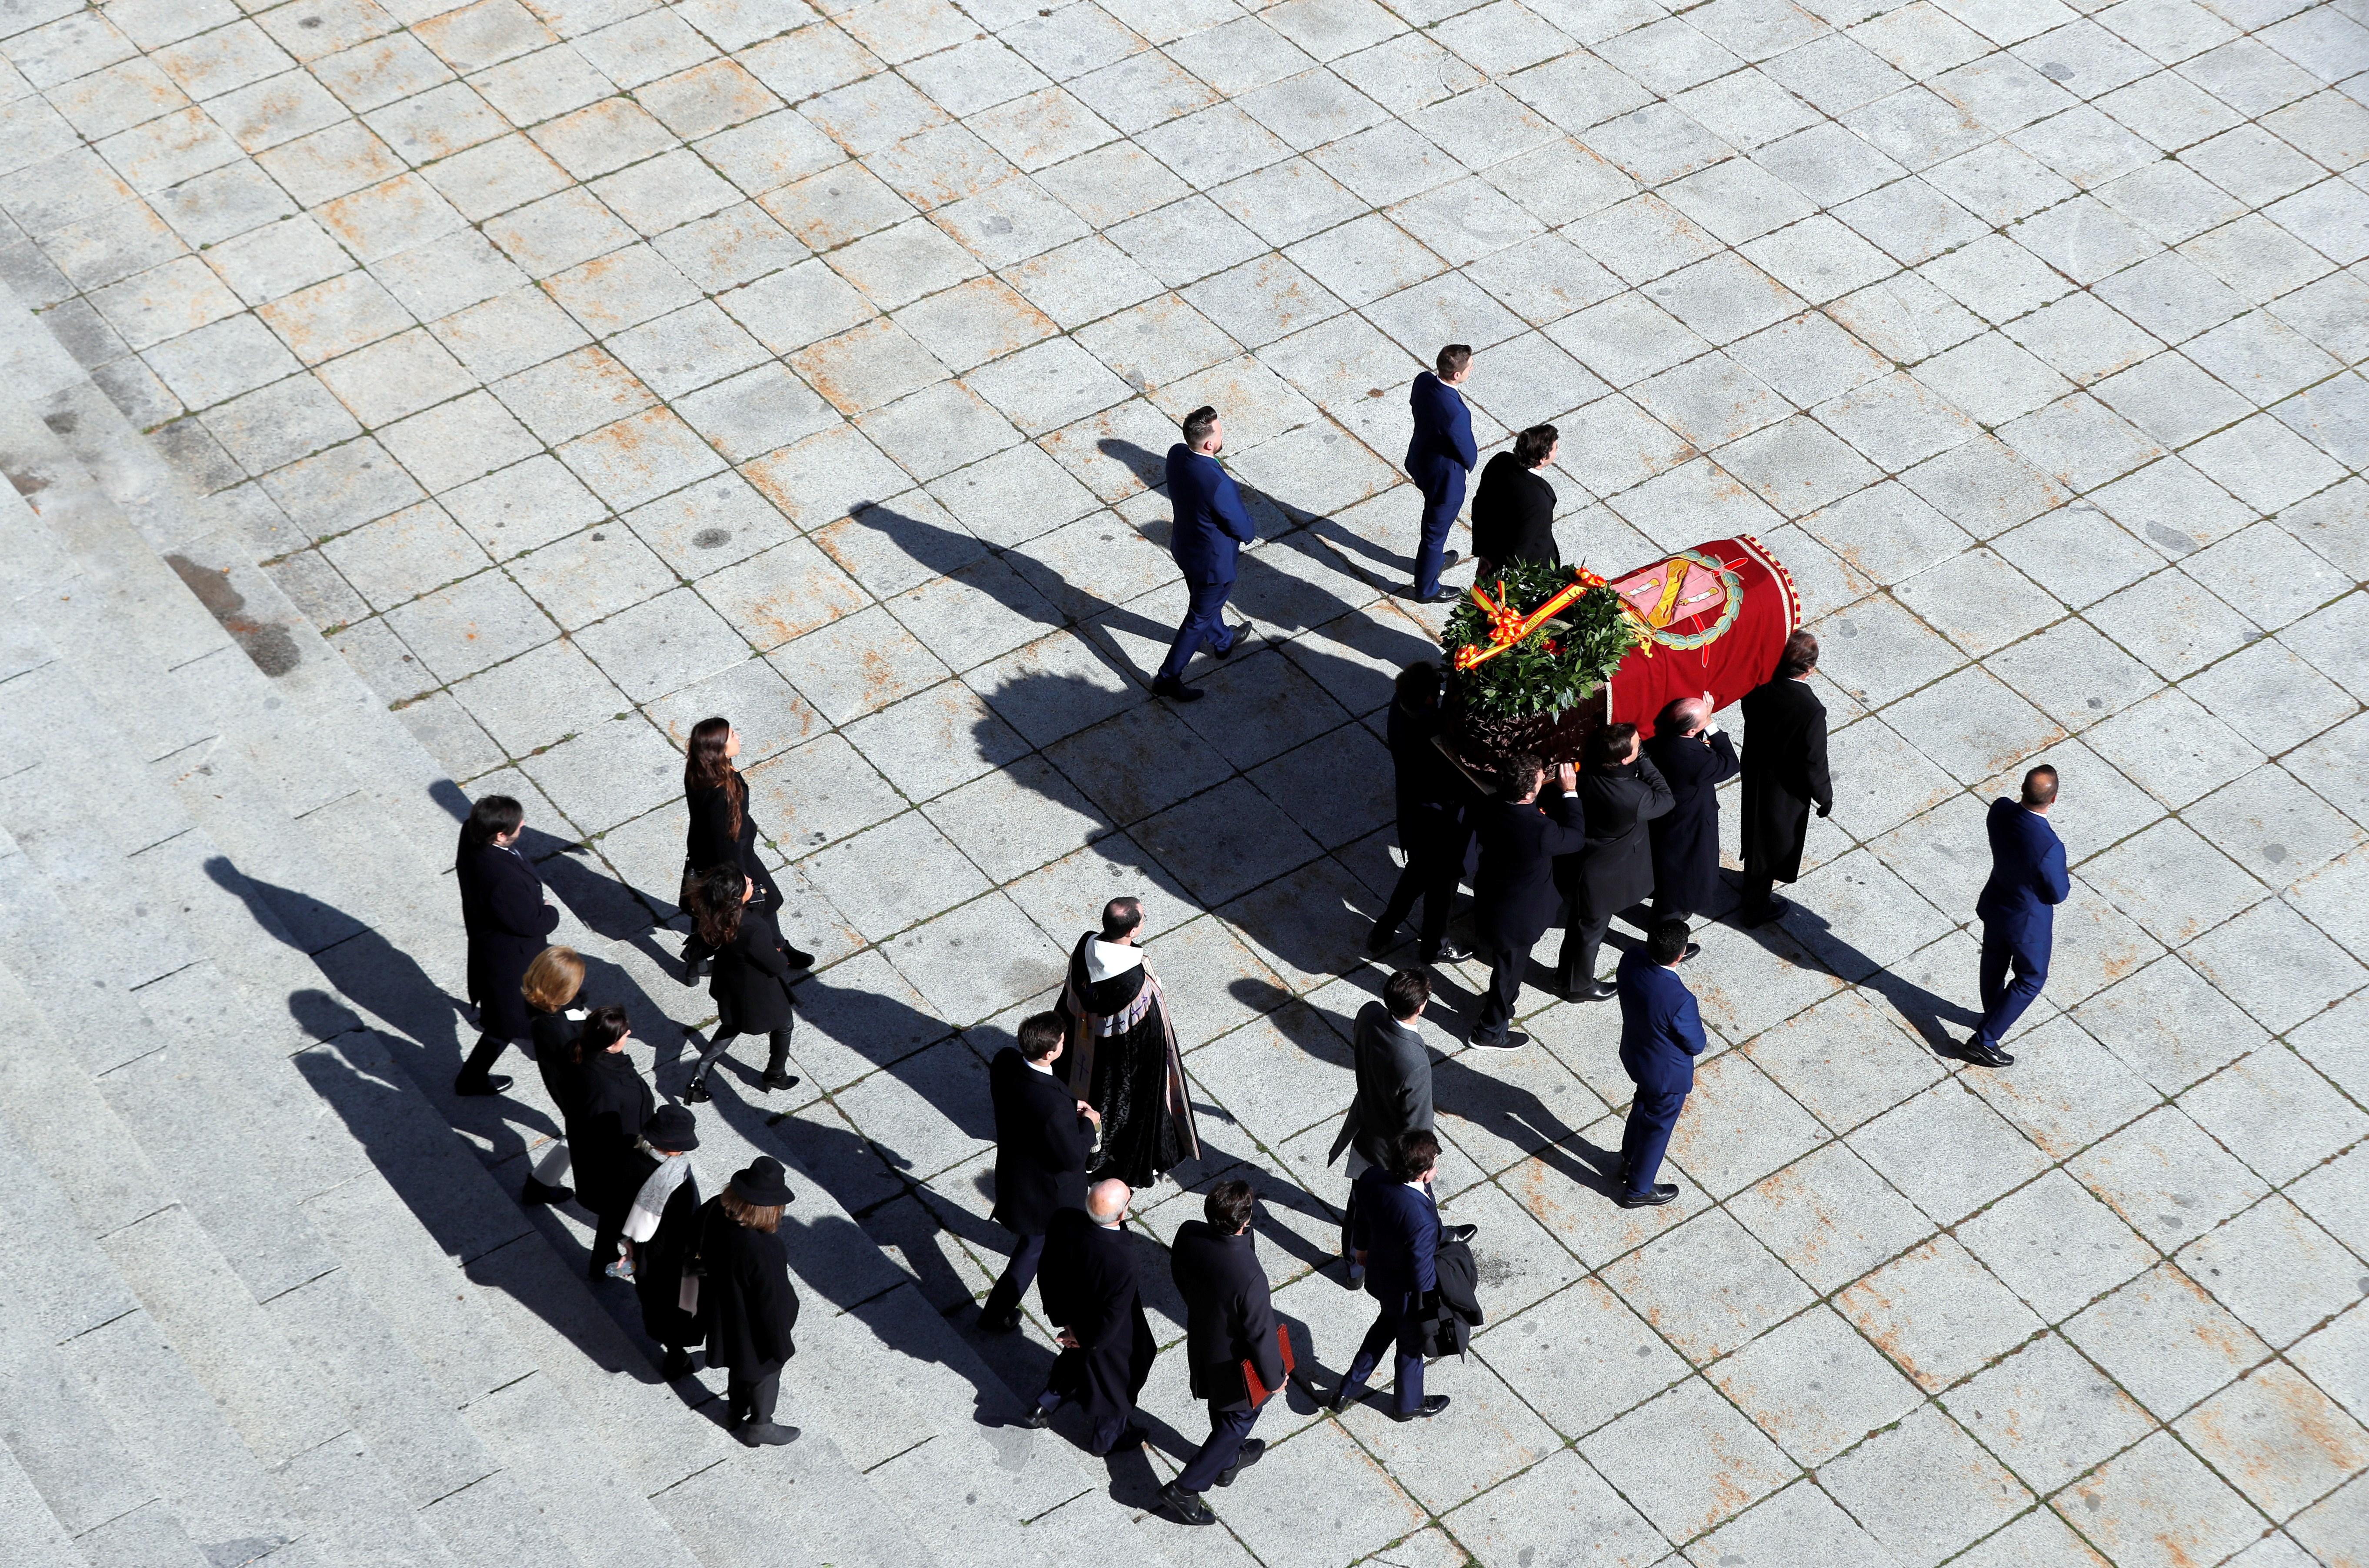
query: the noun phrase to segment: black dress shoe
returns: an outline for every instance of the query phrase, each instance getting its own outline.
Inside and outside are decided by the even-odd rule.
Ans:
[[[1022,1315],[1016,1310],[1007,1314],[991,1317],[982,1314],[978,1322],[978,1329],[983,1333],[1001,1335],[1017,1332],[1021,1326]]]
[[[1474,1222],[1443,1226],[1441,1234],[1444,1240],[1458,1242],[1469,1242],[1477,1233],[1478,1226]]]
[[[531,1176],[524,1185],[521,1201],[531,1206],[550,1206],[568,1202],[574,1196],[573,1190],[566,1185],[549,1185]]]
[[[1406,1412],[1391,1411],[1391,1419],[1402,1423],[1433,1417],[1442,1413],[1452,1402],[1448,1395],[1426,1395],[1417,1410]]]
[[[1521,1048],[1528,1043],[1528,1036],[1516,1032],[1500,1036],[1489,1036],[1475,1035],[1468,1037],[1468,1044],[1478,1048],[1494,1050],[1513,1050]]]
[[[1746,928],[1756,928],[1775,922],[1782,918],[1791,908],[1789,900],[1772,898],[1765,906],[1741,910],[1736,918]]]
[[[1986,1045],[1978,1039],[1970,1039],[1961,1050],[1962,1059],[1973,1064],[1997,1069],[2011,1066],[2015,1059],[2013,1056],[1996,1047]]]
[[[1222,660],[1229,658],[1248,635],[1247,628],[1240,625],[1230,628],[1231,636],[1223,648],[1205,645],[1203,650],[1214,658]]]
[[[1681,956],[1680,962],[1688,961],[1698,956],[1701,950],[1700,944],[1689,942]]]
[[[768,1423],[751,1423],[743,1424],[737,1428],[734,1435],[748,1447],[788,1445],[800,1436],[800,1428]]]
[[[1395,943],[1398,928],[1394,926],[1385,928],[1378,921],[1367,939],[1366,949],[1368,956],[1378,957],[1386,953]]]
[[[1623,1208],[1635,1208],[1663,1206],[1674,1200],[1678,1195],[1679,1189],[1675,1184],[1656,1184],[1648,1193],[1620,1193],[1616,1201]]]
[[[1105,1455],[1138,1451],[1142,1448],[1148,1439],[1148,1432],[1142,1427],[1131,1425],[1125,1427],[1113,1443],[1110,1448],[1104,1451]]]
[[[760,1087],[765,1092],[787,1091],[801,1082],[800,1076],[770,1070],[763,1075]]]
[[[1449,550],[1444,553],[1441,564],[1441,571],[1446,571],[1459,563],[1463,558],[1459,551]]]
[[[1182,1491],[1173,1482],[1163,1485],[1159,1495],[1158,1511],[1187,1526],[1203,1527],[1216,1525],[1217,1517],[1198,1494]]]
[[[1217,1483],[1222,1487],[1230,1485],[1241,1471],[1257,1463],[1263,1456],[1266,1447],[1265,1440],[1253,1437],[1243,1441],[1235,1462],[1221,1470],[1217,1478]]]
[[[1585,985],[1564,993],[1564,1000],[1574,1001],[1599,1001],[1612,999],[1618,996],[1618,987],[1616,983],[1601,980],[1591,980]]]
[[[1365,1391],[1362,1388],[1354,1390],[1345,1384],[1336,1390],[1330,1399],[1325,1402],[1326,1408],[1337,1415],[1345,1413],[1351,1406],[1361,1402]]]
[[[694,1370],[692,1355],[688,1349],[678,1346],[669,1346],[665,1351],[660,1370],[664,1379],[672,1381],[690,1377]]]
[[[711,1103],[711,1094],[702,1079],[694,1078],[686,1087],[682,1099],[686,1104],[702,1104]]]
[[[792,969],[810,969],[815,962],[815,956],[803,950],[785,944],[784,949],[785,956]]]
[[[511,1086],[513,1080],[509,1075],[489,1074],[475,1081],[464,1077],[456,1078],[453,1084],[453,1093],[464,1097],[487,1097],[500,1094]]]
[[[1200,700],[1207,694],[1197,688],[1187,686],[1180,680],[1170,678],[1158,678],[1152,682],[1150,690],[1154,694],[1174,702],[1188,703]]]
[[[1452,941],[1445,941],[1436,946],[1420,949],[1418,956],[1422,962],[1427,965],[1445,963],[1459,963],[1474,956],[1471,949]]]
[[[1031,1430],[1041,1430],[1049,1426],[1052,1419],[1052,1410],[1033,1402],[1017,1425]]]

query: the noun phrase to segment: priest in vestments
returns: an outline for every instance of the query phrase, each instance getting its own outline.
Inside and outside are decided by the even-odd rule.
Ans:
[[[1085,933],[1073,951],[1065,989],[1056,1010],[1070,1031],[1069,1069],[1071,1094],[1093,1107],[1101,1118],[1102,1145],[1095,1180],[1114,1178],[1138,1189],[1149,1187],[1159,1174],[1200,1153],[1177,1043],[1162,986],[1146,963],[1136,937],[1144,921],[1139,899],[1122,897],[1104,906],[1101,933]]]

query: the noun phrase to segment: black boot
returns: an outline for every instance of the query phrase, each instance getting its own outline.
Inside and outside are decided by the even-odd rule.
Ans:
[[[530,1206],[553,1206],[567,1202],[574,1197],[573,1190],[566,1185],[550,1185],[531,1175],[525,1184],[521,1195],[521,1202]]]

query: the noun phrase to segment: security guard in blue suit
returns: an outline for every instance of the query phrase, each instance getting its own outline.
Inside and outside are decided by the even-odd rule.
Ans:
[[[1463,504],[1467,476],[1478,459],[1470,414],[1458,387],[1469,377],[1471,350],[1468,345],[1450,344],[1438,351],[1435,371],[1417,375],[1410,393],[1413,427],[1405,459],[1406,471],[1425,495],[1421,535],[1415,560],[1413,599],[1427,603],[1440,593],[1440,572],[1458,558],[1444,549],[1448,536]]]
[[[1223,624],[1223,610],[1236,578],[1239,546],[1256,540],[1256,527],[1244,508],[1238,487],[1216,459],[1223,441],[1223,428],[1215,408],[1205,405],[1188,414],[1183,423],[1184,441],[1171,447],[1166,458],[1166,479],[1174,515],[1171,551],[1190,589],[1189,610],[1152,684],[1154,693],[1179,702],[1197,701],[1206,693],[1183,682],[1182,676],[1195,651],[1206,646],[1213,657],[1223,658],[1232,651],[1235,634]]]
[[[1994,1069],[2012,1065],[2013,1057],[1999,1047],[2005,1034],[2036,999],[2046,980],[2053,941],[2053,911],[2070,893],[2065,846],[2045,818],[2059,792],[2057,772],[2043,763],[2026,773],[2020,801],[1999,798],[1991,805],[1986,824],[1994,867],[1975,904],[1983,927],[1979,978],[1983,1018],[1963,1055],[1970,1061]]]
[[[1655,1181],[1666,1148],[1693,1081],[1693,1059],[1704,1050],[1706,1042],[1697,1001],[1676,971],[1685,958],[1690,933],[1685,921],[1673,919],[1655,922],[1643,951],[1631,948],[1619,961],[1616,981],[1622,1020],[1619,1059],[1636,1087],[1622,1141],[1620,1207],[1653,1207],[1669,1203],[1678,1195],[1677,1185]]]

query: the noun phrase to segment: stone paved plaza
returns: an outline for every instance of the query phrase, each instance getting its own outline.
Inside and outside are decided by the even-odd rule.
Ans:
[[[813,948],[790,1095],[759,1096],[750,1061],[718,1076],[716,1118],[761,1121],[964,1335],[1005,1242],[989,1220],[986,1058],[1051,996],[1067,949],[1107,896],[1143,895],[1208,1148],[1138,1215],[1162,1342],[1183,1332],[1158,1242],[1222,1173],[1253,1175],[1275,1295],[1330,1389],[1371,1308],[1330,1267],[1345,1181],[1324,1157],[1349,1092],[1347,1024],[1387,973],[1359,949],[1395,870],[1383,708],[1446,612],[1403,598],[1419,502],[1401,474],[1408,382],[1444,341],[1470,342],[1482,451],[1552,419],[1563,555],[1610,572],[1697,541],[1753,532],[1790,567],[1822,639],[1837,799],[1782,926],[1709,929],[1687,971],[1714,1036],[1673,1149],[1681,1201],[1634,1214],[1608,1199],[1625,1100],[1613,1013],[1526,993],[1523,1053],[1460,1048],[1481,969],[1448,969],[1433,1016],[1447,1219],[1477,1221],[1488,1327],[1432,1380],[1455,1408],[1417,1428],[1291,1399],[1262,1422],[1273,1459],[1211,1500],[1224,1526],[1165,1549],[1192,1563],[1908,1568],[2359,1568],[2369,1561],[2369,14],[2358,0],[1712,0],[1670,12],[1655,0],[872,0],[0,1],[0,280],[229,526],[201,567],[267,577],[401,722],[464,794],[521,796],[570,920],[675,1094],[710,1003],[675,978],[682,738],[710,712],[732,716],[800,944]],[[1938,1054],[1972,1022],[1985,804],[2040,758],[2060,768],[2073,882],[2049,987],[1997,1072]],[[1215,403],[1262,532],[1234,600],[1254,637],[1173,710],[1145,690],[1182,607],[1159,461],[1195,405]],[[784,1409],[855,1454],[864,1395],[801,1356]],[[1147,1391],[1162,1479],[1205,1430],[1173,1347]],[[513,1193],[543,1116],[447,1106]],[[1042,1323],[977,1349],[1024,1395],[1047,1363]],[[1087,1471],[1122,1509],[1149,1504],[1150,1478]],[[450,1063],[459,1023],[427,1030],[377,1021]]]

